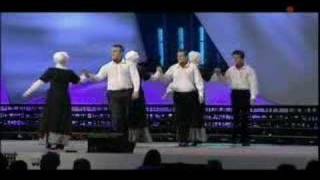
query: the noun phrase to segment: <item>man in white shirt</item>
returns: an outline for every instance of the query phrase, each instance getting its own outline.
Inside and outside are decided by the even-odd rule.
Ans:
[[[112,126],[114,131],[119,131],[125,134],[125,136],[128,136],[128,124],[131,102],[132,99],[136,99],[139,97],[140,79],[139,74],[135,65],[131,62],[126,62],[123,58],[124,49],[122,45],[118,44],[112,46],[112,61],[102,66],[99,71],[96,75],[87,73],[87,77],[92,81],[96,82],[106,80],[107,78],[107,95],[109,104],[109,108],[111,111]]]
[[[192,123],[194,119],[199,118],[198,114],[200,105],[204,100],[204,83],[198,68],[195,64],[189,62],[188,59],[187,52],[184,50],[178,50],[177,55],[178,63],[171,66],[162,77],[166,81],[171,82],[170,86],[174,92],[173,96],[175,111],[177,130],[179,145],[184,147],[189,145],[189,131]]]
[[[222,77],[221,73],[217,73],[218,79],[222,80],[230,84],[232,89],[231,97],[234,120],[232,139],[232,142],[235,143],[237,142],[237,135],[239,130],[239,126],[241,123],[241,142],[243,146],[249,146],[250,144],[248,128],[249,123],[250,111],[250,104],[254,104],[258,93],[258,90],[256,74],[255,72],[249,65],[245,64],[245,53],[240,50],[235,50],[232,54],[235,61],[235,65],[231,66],[226,72],[224,77]]]

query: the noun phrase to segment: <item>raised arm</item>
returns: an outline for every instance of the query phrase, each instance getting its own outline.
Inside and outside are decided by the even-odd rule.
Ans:
[[[250,89],[251,99],[251,100],[255,100],[258,94],[258,83],[255,71],[252,69],[250,69],[249,75],[248,79],[249,78]]]
[[[194,75],[195,85],[198,91],[199,96],[199,100],[201,104],[202,103],[204,99],[204,82],[201,75],[199,70],[198,67],[194,66]]]
[[[89,82],[88,81],[88,79],[84,73],[80,75],[80,79],[79,83],[82,84]]]
[[[32,94],[45,84],[45,82],[39,79],[40,80],[35,81],[29,88],[28,90],[24,92],[23,97],[28,97],[32,95],[30,94]]]
[[[230,81],[230,68],[225,72],[224,76],[221,72],[222,71],[215,71],[211,77],[210,80],[210,82],[220,82],[226,84],[228,84]]]
[[[140,88],[140,78],[139,73],[137,69],[137,66],[133,64],[131,64],[129,68],[130,72],[130,77],[133,85],[133,89],[134,93],[138,93]]]
[[[170,94],[174,92],[173,83],[171,82],[167,87],[165,93],[162,97],[162,99],[166,99],[168,96]]]
[[[161,79],[163,75],[162,68],[159,66],[158,66],[155,73],[151,75],[149,80],[152,81],[156,81],[161,80]]]
[[[87,78],[89,79],[87,80],[83,80],[86,81],[99,82],[106,79],[107,77],[107,66],[105,65],[103,66],[102,66],[97,74],[87,73],[89,72],[85,73]]]
[[[173,80],[174,66],[171,66],[165,73],[161,78],[161,81],[165,83],[168,83],[172,81]]]

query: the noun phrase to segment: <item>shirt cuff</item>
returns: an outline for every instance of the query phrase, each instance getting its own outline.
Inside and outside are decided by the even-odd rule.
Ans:
[[[256,96],[251,96],[251,100],[256,99]]]
[[[204,93],[202,92],[200,92],[198,93],[200,97],[204,97]]]
[[[138,93],[139,91],[139,89],[134,89],[133,91],[134,93]]]

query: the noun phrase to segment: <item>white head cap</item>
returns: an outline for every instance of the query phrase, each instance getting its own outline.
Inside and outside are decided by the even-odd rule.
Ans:
[[[196,64],[194,65],[199,65],[201,61],[201,54],[199,52],[195,51],[191,51],[188,53],[188,57],[190,62]]]
[[[69,60],[69,56],[67,52],[61,51],[57,51],[59,52],[55,52],[53,56],[53,59],[56,64],[60,64],[65,65]]]
[[[134,51],[130,51],[125,54],[125,58],[126,60],[131,62],[134,63],[138,63],[140,59],[140,57],[138,53],[139,52]]]

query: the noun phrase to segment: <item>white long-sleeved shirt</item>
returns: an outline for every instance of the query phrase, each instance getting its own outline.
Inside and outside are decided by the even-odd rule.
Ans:
[[[171,87],[173,91],[180,92],[190,92],[196,90],[198,91],[199,95],[203,97],[204,91],[204,83],[199,70],[195,64],[189,63],[184,67],[181,67],[178,63],[173,65],[166,71],[167,72],[163,75],[163,79],[167,81],[172,81],[169,86]]]
[[[238,69],[234,66],[231,67],[226,71],[225,76],[225,80],[229,83],[230,83],[232,89],[237,90],[250,90],[251,98],[252,99],[256,99],[256,97],[258,93],[258,84],[256,74],[254,70],[248,65],[244,65],[244,66],[239,69]]]
[[[99,71],[93,78],[97,81],[101,81],[107,79],[107,90],[113,90],[111,91],[118,90],[131,89],[132,87],[134,92],[138,92],[140,87],[140,79],[139,74],[137,68],[134,63],[128,62],[123,59],[120,63],[116,63],[112,61],[102,66]]]

